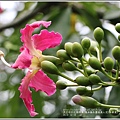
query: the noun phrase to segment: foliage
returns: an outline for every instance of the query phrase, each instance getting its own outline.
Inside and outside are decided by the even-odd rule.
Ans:
[[[115,4],[108,2],[49,2],[20,2],[16,5],[21,5],[24,7],[21,9],[15,9],[16,15],[14,19],[9,23],[0,23],[0,49],[5,53],[5,57],[6,61],[12,64],[16,59],[19,54],[19,48],[21,47],[20,34],[20,29],[24,27],[27,23],[31,23],[34,21],[41,20],[52,21],[52,25],[47,30],[53,30],[61,33],[63,37],[63,41],[59,47],[54,48],[44,51],[44,55],[56,55],[56,51],[64,48],[64,44],[67,42],[78,42],[80,43],[82,39],[86,36],[90,38],[94,41],[93,30],[97,27],[101,27],[104,31],[104,38],[102,42],[102,46],[103,60],[107,56],[111,56],[111,51],[114,45],[120,45],[116,36],[107,25],[115,25],[119,22],[120,18],[120,8]],[[39,114],[39,115],[35,117],[61,118],[66,117],[66,118],[73,117],[86,117],[84,118],[90,117],[94,118],[98,115],[102,118],[113,117],[120,117],[118,116],[113,116],[108,113],[106,114],[107,109],[102,109],[102,113],[98,114],[90,114],[91,113],[83,114],[76,114],[76,115],[68,113],[69,111],[64,110],[73,110],[73,111],[82,109],[81,107],[74,104],[71,99],[76,93],[75,89],[67,88],[67,89],[60,91],[58,88],[57,91],[53,96],[49,97],[41,92],[37,92],[37,93],[33,90],[33,99],[36,110]],[[22,78],[24,77],[25,71],[11,69],[3,65],[0,60],[0,117],[3,118],[7,117],[12,118],[22,117],[27,118],[25,117],[30,117],[25,107],[24,106],[23,101],[19,98],[19,94],[18,87]],[[115,105],[120,105],[120,97],[118,96],[120,87],[114,87],[111,91],[108,99],[107,100],[106,89],[102,88],[100,91],[96,91],[93,95],[93,97],[102,103],[114,104]],[[48,76],[56,82],[60,78],[56,75],[47,74]],[[105,76],[99,73],[100,78],[105,81],[110,81]],[[68,74],[74,78],[78,73],[75,72],[68,72]],[[66,72],[59,66],[61,72]],[[2,15],[6,10],[0,14]],[[40,31],[35,31],[36,33]]]

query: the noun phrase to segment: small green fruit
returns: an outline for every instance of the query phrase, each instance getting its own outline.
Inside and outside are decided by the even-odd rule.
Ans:
[[[95,57],[90,57],[89,60],[89,64],[93,69],[97,70],[101,70],[101,65],[99,60]]]
[[[102,43],[101,42],[104,36],[104,31],[99,27],[97,27],[94,31],[93,35],[94,33],[94,37],[98,43]]]
[[[76,95],[72,97],[72,101],[76,104],[87,108],[94,108],[101,107],[101,103],[100,103],[96,100],[91,97],[85,96]]]
[[[108,57],[107,56],[104,60],[104,65],[106,70],[111,71],[112,70],[114,66],[114,62],[112,58]]]
[[[81,69],[83,68],[81,63],[78,63],[77,66],[80,70]]]
[[[70,61],[68,62],[63,62],[62,66],[65,70],[72,71],[76,70],[76,69],[75,65],[71,62]],[[69,62],[70,62],[70,63],[69,64]]]
[[[118,39],[120,42],[120,35],[118,35]]]
[[[109,111],[109,113],[116,116],[117,114],[118,116],[120,112],[119,112],[118,108],[110,108]]]
[[[115,28],[118,33],[120,33],[120,23],[117,23],[115,26]]]
[[[77,43],[79,42],[74,42],[72,46],[72,53],[74,56],[75,57],[79,58],[79,59],[83,56],[84,52],[82,47],[81,44]]]
[[[91,74],[89,77],[89,81],[94,85],[95,85],[99,83],[101,83],[101,79],[98,75],[94,74]]]
[[[85,86],[79,86],[78,88],[77,86],[76,92],[80,95],[84,95],[86,93],[87,89]]]
[[[94,73],[95,73],[95,70],[94,70],[90,68],[86,68],[86,71],[88,75],[89,76]]]
[[[61,59],[63,61],[71,59],[70,58],[70,57],[65,50],[61,49],[62,50],[58,50],[56,54],[57,54],[57,57]]]
[[[120,46],[115,46],[112,50],[112,54],[115,59],[119,61],[120,59]]]
[[[90,82],[88,78],[84,76],[78,76],[75,80],[77,84],[82,86],[86,86],[90,85]]]
[[[69,42],[65,43],[64,47],[67,53],[72,56],[73,55],[72,52],[72,47],[73,43]]]
[[[93,94],[93,91],[92,90],[88,90],[87,88],[86,94],[85,92],[84,96],[89,96],[90,98]]]
[[[65,89],[67,86],[66,82],[61,80],[58,80],[56,83],[56,87],[61,90]]]
[[[90,40],[89,38],[84,38],[83,40],[82,38],[81,44],[84,49],[89,49],[90,45],[91,45]]]
[[[44,60],[46,61],[42,61],[41,64],[41,68],[44,69],[42,70],[51,74],[58,74],[59,72],[57,68],[52,62],[48,61]]]

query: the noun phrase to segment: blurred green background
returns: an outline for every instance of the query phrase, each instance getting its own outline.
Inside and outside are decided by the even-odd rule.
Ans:
[[[105,35],[103,42],[102,40],[103,50],[103,59],[107,56],[111,56],[111,50],[114,45],[119,45],[117,38],[118,33],[115,30],[114,25],[120,21],[120,2],[29,2],[1,1],[0,4],[4,11],[0,15],[0,48],[5,54],[6,61],[8,61],[11,65],[15,61],[20,52],[18,51],[22,44],[20,40],[20,29],[24,27],[27,23],[31,23],[35,21],[40,20],[52,21],[51,25],[48,29],[49,31],[53,30],[62,34],[63,40],[60,46],[52,49],[47,50],[42,54],[56,55],[56,51],[61,48],[64,48],[64,43],[69,41],[74,43],[75,41],[80,42],[82,38],[86,36],[94,40],[93,34],[93,30],[98,26],[103,28]],[[44,93],[40,92],[36,92],[32,89],[33,104],[35,105],[36,111],[40,114],[35,117],[44,118],[87,118],[94,118],[96,117],[101,118],[105,118],[120,117],[120,116],[113,116],[108,113],[106,113],[107,109],[102,109],[102,113],[98,113],[76,114],[63,111],[66,110],[72,110],[72,112],[79,110],[84,109],[76,105],[71,101],[71,97],[76,94],[74,89],[69,88],[61,91],[57,90],[55,94],[49,97]],[[25,74],[25,70],[14,70],[7,67],[0,61],[0,118],[25,118],[30,117],[28,112],[25,107],[23,101],[19,98],[19,94],[18,88],[20,84],[21,80]],[[106,89],[102,89],[99,91],[94,93],[93,97],[102,103],[114,104],[115,105],[120,105],[120,87],[116,87],[112,88],[109,87],[106,93]],[[55,82],[58,80],[58,76],[54,75],[49,75]],[[101,78],[105,81],[109,81],[106,77],[100,74]],[[74,77],[76,75],[75,71],[68,74]]]

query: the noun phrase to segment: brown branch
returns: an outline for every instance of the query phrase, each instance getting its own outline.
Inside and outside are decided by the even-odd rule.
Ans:
[[[28,11],[22,15],[22,16],[17,18],[12,22],[8,24],[4,25],[0,27],[0,32],[7,28],[9,28],[14,27],[14,28],[19,26],[25,22],[26,21],[32,18],[37,15],[37,13],[41,12],[42,13],[48,13],[46,12],[50,11],[51,6],[57,6],[55,5],[66,4],[64,3],[38,3],[37,7],[33,10],[32,11]]]

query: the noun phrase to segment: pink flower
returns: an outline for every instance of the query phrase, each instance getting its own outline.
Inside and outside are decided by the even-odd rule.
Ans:
[[[46,30],[40,30],[42,31],[38,34],[31,35],[33,34],[34,29],[40,27],[40,25],[42,25],[47,28],[51,23],[49,20],[49,22],[43,21],[38,21],[31,24],[28,24],[20,31],[22,35],[21,38],[22,43],[23,41],[23,45],[20,50],[21,54],[20,54],[15,62],[12,66],[13,68],[17,68],[22,69],[28,68],[29,70],[26,75],[22,80],[21,85],[19,88],[20,93],[20,99],[21,97],[29,113],[32,117],[38,114],[35,111],[34,105],[32,103],[32,98],[31,94],[30,87],[34,88],[37,91],[42,91],[46,93],[49,96],[54,94],[56,90],[56,86],[54,82],[41,70],[40,64],[40,60],[42,57],[42,51],[46,50],[47,49],[52,48],[60,44],[62,40],[62,36],[58,33],[53,31],[50,32],[45,29]]]

